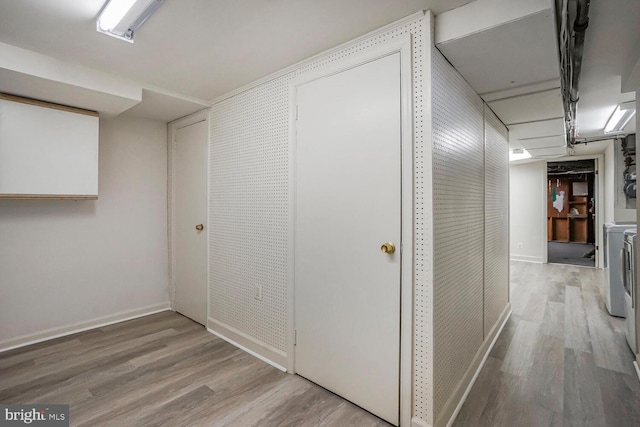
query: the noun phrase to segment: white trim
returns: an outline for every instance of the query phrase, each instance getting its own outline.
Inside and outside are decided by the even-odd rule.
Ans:
[[[414,174],[413,167],[413,118],[412,77],[412,40],[410,34],[376,46],[359,55],[351,56],[295,78],[290,83],[290,165],[292,184],[290,194],[290,212],[293,212],[291,226],[293,231],[290,243],[294,253],[290,257],[288,334],[288,364],[289,372],[295,373],[295,349],[293,336],[295,327],[295,190],[296,177],[295,163],[297,86],[324,77],[344,71],[395,53],[400,53],[401,81],[401,160],[402,164],[401,177],[401,224],[402,252],[401,256],[400,335],[400,362],[399,381],[400,385],[399,396],[400,405],[399,414],[400,424],[408,425],[411,420],[413,355],[412,337],[413,325],[413,262],[414,212],[413,189]]]
[[[423,96],[423,152],[422,164],[426,170],[423,175],[421,208],[430,215],[434,210],[434,179],[433,166],[434,158],[433,148],[434,144],[433,129],[433,86],[434,52],[436,48],[434,43],[435,33],[435,19],[432,13],[428,12],[422,23],[425,36],[423,43],[423,74],[422,78]],[[434,416],[435,374],[433,370],[436,350],[434,344],[434,285],[434,222],[432,217],[424,219],[422,223],[425,248],[427,255],[422,261],[422,270],[429,273],[422,276],[422,299],[427,302],[430,315],[423,319],[422,329],[424,334],[428,336],[426,347],[422,356],[422,362],[428,371],[420,373],[426,377],[422,381],[422,387],[428,389],[419,391],[423,394],[422,403],[425,407],[422,412],[431,418],[427,422],[433,422]],[[414,217],[418,209],[414,208]],[[412,336],[412,341],[417,338]],[[414,273],[416,269],[414,265]],[[417,377],[417,373],[413,374]]]
[[[91,320],[77,323],[62,327],[49,329],[44,331],[15,338],[0,342],[0,353],[14,349],[46,341],[57,338],[71,335],[88,330],[106,326],[170,310],[169,302],[146,307],[125,311],[110,315],[104,316]]]
[[[168,138],[167,145],[168,149],[167,164],[167,169],[171,168],[172,174],[171,179],[167,184],[167,207],[170,220],[168,226],[168,247],[169,257],[168,282],[169,300],[171,309],[175,310],[175,280],[174,276],[175,266],[175,235],[175,181],[172,176],[175,175],[175,142],[177,130],[203,121],[207,122],[207,162],[206,171],[207,199],[206,204],[207,210],[205,219],[207,232],[206,239],[206,246],[207,270],[206,274],[207,304],[205,319],[209,318],[209,300],[208,296],[209,272],[209,214],[208,210],[210,193],[209,188],[210,159],[209,158],[210,139],[209,118],[209,108],[205,109],[168,123]]]
[[[210,101],[210,105],[214,105],[227,99],[285,75],[294,72],[307,65],[319,59],[341,51],[367,40],[386,33],[396,28],[421,19],[425,16],[425,11],[421,10],[413,14],[377,29],[364,35],[332,48],[287,67],[273,73],[255,81],[217,97]]]
[[[288,372],[285,366],[287,363],[287,354],[261,341],[256,339],[237,329],[218,321],[209,318],[207,324],[207,330],[219,337],[239,348],[249,353],[284,372]]]
[[[510,261],[518,261],[534,263],[544,263],[544,261],[542,257],[534,256],[523,255],[519,255],[511,253],[510,256]]]
[[[633,364],[637,375],[640,380],[640,369],[637,361],[633,361]]]
[[[409,425],[412,413],[413,393],[413,330],[414,318],[413,314],[414,286],[414,221],[415,217],[414,196],[414,143],[413,124],[414,120],[413,101],[413,74],[412,53],[413,35],[409,33],[400,48],[401,60],[401,184],[401,264],[400,325],[400,367],[399,378],[400,392],[399,425]]]
[[[500,323],[496,323],[496,326],[500,325],[496,333],[494,328],[494,332],[495,334],[490,344],[486,350],[482,359],[461,398],[446,426],[451,427],[477,379],[489,356],[496,342],[512,313],[510,305],[509,303],[506,308],[506,316],[503,312],[503,321]]]
[[[207,327],[207,331],[216,336],[236,347],[251,355],[268,364],[284,372],[287,372],[287,369],[253,351],[246,347],[241,345],[227,337]]]

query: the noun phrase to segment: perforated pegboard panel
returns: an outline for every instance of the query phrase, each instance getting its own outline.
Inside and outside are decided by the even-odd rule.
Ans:
[[[483,341],[483,277],[484,223],[484,133],[483,102],[468,84],[434,46],[432,61],[433,157],[434,302],[434,419],[438,419],[439,413],[455,389]]]
[[[508,226],[509,222],[509,171],[508,148],[508,132],[505,126],[489,108],[485,105],[485,235],[484,312],[484,332],[486,336],[497,321],[508,302],[509,294]]]
[[[430,421],[432,402],[432,341],[431,320],[433,315],[431,293],[432,272],[430,268],[431,244],[431,214],[424,209],[425,196],[430,199],[431,164],[425,164],[425,134],[431,131],[425,128],[425,117],[424,80],[426,46],[432,42],[423,17],[404,24],[303,65],[288,75],[250,89],[214,105],[210,112],[211,141],[210,164],[210,283],[210,318],[218,320],[282,351],[286,351],[288,257],[293,249],[287,245],[290,234],[289,201],[288,131],[289,85],[290,79],[352,55],[357,55],[386,41],[412,34],[414,153],[415,234],[414,259],[415,272],[414,307],[416,322],[414,329],[414,372],[413,415]],[[253,286],[263,284],[264,302],[253,299]]]
[[[286,351],[290,239],[289,187],[289,82],[294,74],[288,74],[214,105],[210,111],[209,234],[209,285],[210,311],[209,316],[281,351]],[[255,299],[256,286],[262,286],[262,300]]]

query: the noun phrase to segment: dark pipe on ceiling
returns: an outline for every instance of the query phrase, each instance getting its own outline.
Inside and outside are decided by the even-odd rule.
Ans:
[[[559,30],[559,43],[561,59],[561,77],[566,126],[567,139],[569,146],[574,146],[576,138],[576,132],[575,125],[577,105],[579,98],[579,82],[581,73],[585,36],[589,21],[588,13],[589,13],[590,0],[556,0],[556,11]],[[563,34],[571,36],[562,38]]]

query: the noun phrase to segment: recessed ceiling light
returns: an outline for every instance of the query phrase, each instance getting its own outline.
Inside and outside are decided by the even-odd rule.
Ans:
[[[531,158],[532,156],[526,149],[520,148],[515,148],[509,151],[509,161],[523,160],[526,159]]]

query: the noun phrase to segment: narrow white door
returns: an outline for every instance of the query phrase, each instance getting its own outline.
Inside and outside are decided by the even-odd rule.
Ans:
[[[297,86],[296,159],[295,301],[295,326],[296,330],[295,367],[297,373],[349,400],[397,426],[399,417],[401,175],[400,54],[393,54],[339,73]],[[395,253],[382,253],[381,246],[389,241],[395,245]]]
[[[207,172],[207,131],[206,122],[202,121],[176,130],[174,181],[175,179],[175,235],[175,305],[176,311],[204,325],[206,324],[207,311],[206,270],[206,220],[207,210],[206,206]]]

